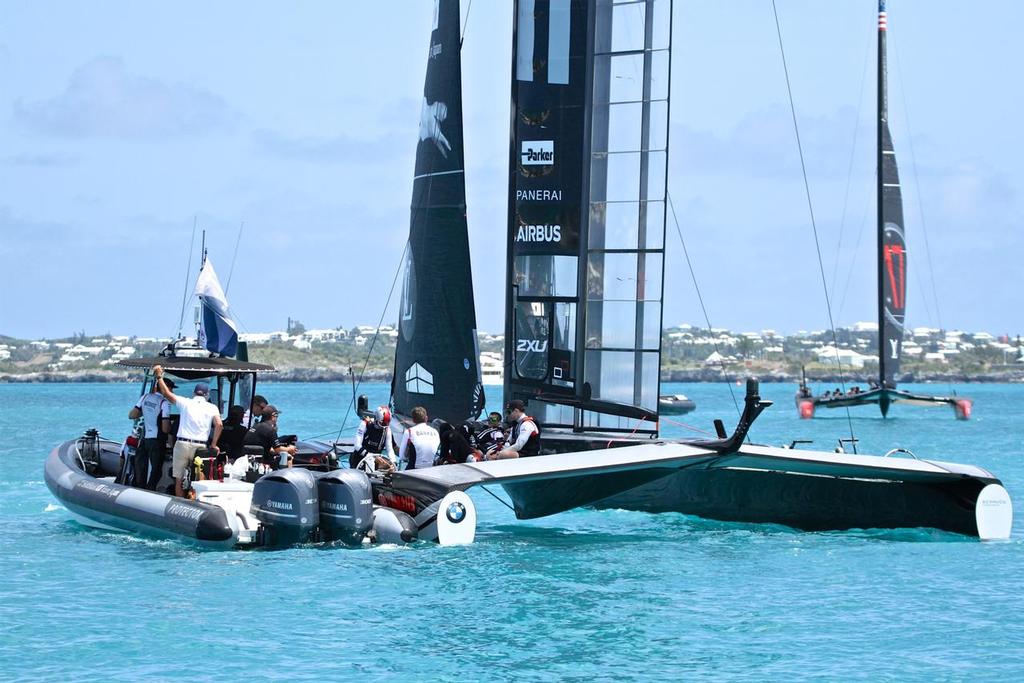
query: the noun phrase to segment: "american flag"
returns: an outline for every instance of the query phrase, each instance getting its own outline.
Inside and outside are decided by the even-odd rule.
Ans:
[[[880,31],[885,31],[887,28],[887,16],[886,9],[885,0],[880,0],[879,5],[879,22],[878,27]]]

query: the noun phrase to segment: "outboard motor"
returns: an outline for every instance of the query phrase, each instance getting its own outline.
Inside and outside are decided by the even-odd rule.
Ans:
[[[261,522],[264,545],[283,546],[315,540],[316,532],[319,522],[319,511],[316,480],[310,471],[298,468],[286,468],[266,474],[256,482],[253,491],[250,512]]]
[[[83,468],[85,472],[91,476],[96,476],[97,473],[101,471],[101,458],[100,435],[97,429],[93,428],[86,431],[77,441],[77,446]]]
[[[359,470],[339,469],[324,473],[317,477],[319,504],[320,526],[323,539],[328,541],[339,540],[349,545],[358,545],[363,542],[373,525],[373,512],[371,484],[367,475]]]

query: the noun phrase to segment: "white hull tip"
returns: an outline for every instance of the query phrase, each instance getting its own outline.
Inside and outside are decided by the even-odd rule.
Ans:
[[[1001,484],[989,484],[982,489],[977,498],[975,508],[975,513],[979,539],[984,540],[1004,540],[1009,538],[1011,533],[1013,517],[1013,508],[1011,499],[1007,491]]]

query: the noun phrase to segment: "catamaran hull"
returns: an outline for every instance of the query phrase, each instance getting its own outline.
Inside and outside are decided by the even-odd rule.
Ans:
[[[800,419],[813,419],[817,407],[832,408],[848,408],[862,405],[877,404],[883,417],[887,417],[890,407],[894,404],[912,405],[924,407],[951,406],[957,420],[970,420],[974,401],[968,398],[956,396],[949,397],[920,395],[894,389],[874,389],[863,392],[851,393],[834,397],[815,396],[798,394],[795,399]]]
[[[745,445],[737,452],[700,460],[666,471],[638,486],[593,502],[592,507],[603,509],[615,508],[659,513],[675,512],[724,521],[780,524],[807,531],[844,530],[858,528],[900,528],[927,527],[984,538],[1007,538],[1012,524],[1012,502],[998,479],[979,467],[910,459],[827,453]],[[566,453],[582,451],[585,443],[594,449],[630,445],[630,440],[581,439],[579,435],[555,434],[545,438],[545,448]],[[535,486],[530,497],[522,496],[516,501],[518,517],[533,517],[549,503]]]
[[[723,468],[710,470],[680,471],[620,495],[607,498],[595,504],[598,509],[617,508],[653,512],[678,512],[717,520],[756,523],[775,523],[807,531],[844,530],[858,528],[887,528],[930,527],[972,536],[979,536],[975,502],[985,484],[973,479],[941,484],[924,484],[887,480],[871,480],[765,471]]]

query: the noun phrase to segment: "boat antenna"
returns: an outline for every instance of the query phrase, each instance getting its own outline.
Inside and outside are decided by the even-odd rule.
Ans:
[[[465,19],[462,26],[462,31],[460,37],[460,52],[462,47],[464,40],[466,29],[468,26],[468,20],[471,12],[472,6],[472,0],[468,4],[466,15]]]
[[[772,4],[777,33],[794,129],[800,160],[803,180],[816,251],[820,274],[836,359],[841,389],[846,394],[845,379],[839,353],[837,337],[828,289],[828,284],[824,269],[819,237],[815,220],[805,161],[799,129],[790,79],[786,60],[780,23],[775,0],[772,0]],[[845,407],[851,439],[855,439],[849,407]],[[880,328],[879,335],[883,334]]]
[[[243,232],[245,223],[242,221],[239,229],[238,234],[227,281],[224,291],[226,295],[230,286],[233,271],[237,257],[238,250]]]
[[[672,198],[671,194],[667,190],[666,193],[676,230],[683,249],[685,259],[697,296],[709,333],[711,334],[712,327],[691,261],[682,233]],[[737,415],[741,414],[738,402],[730,380],[727,375],[725,379],[731,395]],[[717,343],[712,336],[712,343],[715,353],[721,357],[722,355],[719,351]],[[720,362],[723,375],[726,375],[724,357]]]
[[[344,415],[342,424],[334,441],[339,441],[347,425],[347,419],[353,408],[356,398],[358,387],[361,383],[375,345],[380,333],[380,328],[387,313],[399,276],[403,271],[403,267],[409,246],[409,242],[407,241],[399,260],[399,264],[396,270],[390,290],[376,327],[376,331],[371,341],[357,381],[353,376],[353,394],[349,405]]]
[[[190,276],[192,256],[194,248],[195,235],[197,227],[197,216],[194,217],[187,267],[186,272],[184,290],[182,300],[177,333],[175,338],[180,339],[182,333],[185,309],[188,298]]]

